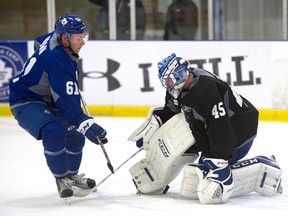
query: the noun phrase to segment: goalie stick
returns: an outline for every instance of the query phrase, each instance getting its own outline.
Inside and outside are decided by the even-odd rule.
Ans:
[[[140,152],[143,148],[142,146],[141,148],[140,148],[133,154],[118,166],[114,171],[114,173],[119,169],[131,159]],[[112,174],[110,172],[110,174],[106,176],[106,177],[97,184],[96,185],[92,190],[92,192],[96,192],[98,187],[106,181]]]

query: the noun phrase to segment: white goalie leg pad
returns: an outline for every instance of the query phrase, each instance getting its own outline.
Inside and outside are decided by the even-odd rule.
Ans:
[[[281,184],[282,176],[282,171],[278,164],[277,165],[276,161],[263,156],[257,156],[259,157],[255,157],[261,162],[261,168],[258,174],[257,179],[255,186],[255,191],[260,194],[266,196],[270,196],[283,193],[282,192],[282,188]],[[274,155],[272,158],[275,159]]]
[[[198,175],[194,166],[190,164],[186,164],[183,169],[183,174],[180,189],[180,194],[183,196],[188,197],[194,199],[198,199],[197,188],[199,183],[199,179]],[[202,181],[203,177],[203,175],[201,179]]]
[[[234,188],[231,197],[243,196],[244,195],[250,193],[254,191],[255,187],[256,180],[261,166],[262,165],[258,163],[252,164],[254,163],[254,159],[252,157],[251,159],[242,161],[244,163],[237,168],[235,166],[232,170],[234,183]],[[237,166],[242,163],[240,162],[235,164]],[[245,165],[245,166],[242,165],[246,164]]]
[[[156,176],[153,169],[152,169],[150,164],[144,159],[143,159],[137,163],[130,168],[129,171],[133,177],[133,182],[135,185],[138,191],[142,192],[143,193],[150,193],[155,192],[164,188],[163,184],[161,184],[159,180]]]
[[[232,194],[232,197],[243,195],[255,191],[261,195],[265,195],[269,196],[278,194],[282,192],[281,182],[282,176],[282,171],[278,164],[274,161],[264,156],[258,156],[253,158],[241,161],[237,163],[232,166],[232,170],[234,181],[234,190]]]
[[[160,166],[167,171],[166,172],[163,177],[159,175],[159,168],[158,170],[156,166],[156,170],[155,172],[155,167],[151,163],[146,161],[146,159],[143,159],[132,166],[129,170],[129,171],[133,178],[133,181],[138,191],[142,193],[151,193],[156,192],[162,190],[172,181],[176,178],[181,171],[183,167],[186,163],[192,162],[197,159],[198,155],[192,154],[188,154],[190,155],[180,156],[178,160],[171,164],[169,165],[171,166],[167,167]]]
[[[182,114],[181,113],[176,115],[159,128],[157,132],[152,137],[145,156],[145,159],[139,162],[130,168],[129,171],[138,190],[143,193],[151,193],[162,189],[176,178],[186,163],[190,163],[196,160],[199,154],[188,153],[190,154],[184,154],[184,152],[196,142]],[[145,179],[145,181],[139,181],[139,179]]]
[[[230,185],[226,185],[215,182],[208,178],[205,178],[209,170],[203,164],[186,164],[183,170],[183,175],[181,184],[181,188],[180,192],[182,196],[188,197],[194,199],[199,199],[202,204],[212,204],[223,203],[227,201],[231,195],[233,190],[233,183]],[[204,169],[200,167],[205,167]]]
[[[242,160],[238,162],[231,167],[233,176],[234,184],[234,188],[231,197],[235,197],[242,196],[249,193],[253,192],[257,192],[261,195],[274,195],[282,193],[281,181],[282,175],[282,171],[278,164],[274,161],[264,156],[258,156],[253,158]],[[198,177],[196,169],[198,169],[197,166],[192,166],[188,164],[183,168],[183,175],[181,189],[181,195],[194,199],[198,199],[197,191],[197,187],[199,183],[205,177],[200,175]]]

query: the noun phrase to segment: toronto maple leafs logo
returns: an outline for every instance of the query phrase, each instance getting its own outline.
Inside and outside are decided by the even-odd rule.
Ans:
[[[1,58],[0,61],[0,86],[3,86],[4,83],[8,83],[9,78],[13,77],[12,76],[12,67],[6,67],[6,62],[4,62]]]
[[[4,102],[8,100],[9,94],[9,88],[8,83],[9,85],[9,79],[18,74],[22,69],[24,62],[21,56],[14,50],[7,46],[1,46],[0,44],[0,102]]]
[[[64,27],[68,22],[66,18],[65,18],[64,17],[61,21],[61,23]]]

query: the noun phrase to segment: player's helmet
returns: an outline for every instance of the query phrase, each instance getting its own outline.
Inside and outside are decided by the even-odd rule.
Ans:
[[[180,57],[176,57],[175,53],[172,53],[171,55],[161,61],[158,65],[158,76],[161,82],[161,83],[169,92],[174,98],[177,98],[180,94],[184,85],[188,78],[190,63],[186,60]]]
[[[76,15],[70,14],[66,14],[64,15],[59,17],[55,23],[55,27],[54,30],[57,35],[57,36],[59,39],[62,33],[63,35],[63,33],[70,39],[71,34],[80,34],[84,33],[86,41],[87,39],[88,41],[88,32],[86,26],[82,20],[78,17]]]

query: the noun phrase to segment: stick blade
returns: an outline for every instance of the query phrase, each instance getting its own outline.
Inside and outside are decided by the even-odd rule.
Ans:
[[[111,163],[109,162],[107,162],[107,165],[110,171],[114,174],[114,169]]]

